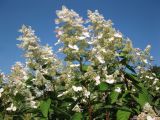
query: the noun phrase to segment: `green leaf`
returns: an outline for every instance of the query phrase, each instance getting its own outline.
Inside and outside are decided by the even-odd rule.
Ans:
[[[17,93],[15,97],[15,100],[18,101],[22,101],[22,103],[25,99],[25,98],[22,94],[18,93]]]
[[[131,72],[136,73],[132,66],[128,65],[127,63],[126,66]]]
[[[72,119],[70,120],[82,120],[83,117],[81,113],[75,113],[72,117]]]
[[[99,90],[101,91],[105,91],[109,88],[108,87],[107,83],[103,82],[102,81],[99,85]]]
[[[83,71],[86,72],[88,71],[88,65],[83,65],[82,68]]]
[[[50,98],[45,101],[41,101],[40,105],[40,109],[44,117],[48,117],[48,114],[51,103],[51,99]]]
[[[53,80],[52,76],[50,76],[46,74],[43,75],[46,80]]]
[[[147,97],[144,93],[140,92],[138,98],[137,97],[137,101],[141,106],[142,107],[143,107],[145,103],[149,102]]]
[[[135,74],[132,74],[125,71],[121,71],[124,75],[124,77],[132,81],[132,83],[137,89],[141,89],[142,88],[138,85],[140,81],[138,80]]]
[[[139,93],[137,98],[136,99],[136,100],[140,105],[142,107],[146,104],[144,103],[148,103],[146,102],[151,103],[151,100],[152,98],[147,89],[141,84],[139,86],[141,87],[141,91]]]
[[[148,103],[147,102],[151,104],[152,98],[152,97],[145,86],[144,87],[143,83],[139,83],[139,85],[138,85],[140,88],[140,90],[138,94],[138,97],[136,97],[132,95],[132,96],[135,100],[138,104],[139,103],[142,108],[144,108],[142,107],[146,104],[144,103]]]
[[[117,101],[119,94],[120,93],[114,91],[110,93],[111,104],[115,103]]]
[[[127,111],[118,110],[116,115],[117,119],[118,120],[129,120],[130,115],[131,113]]]
[[[53,104],[52,108],[57,112],[58,112],[64,116],[59,116],[61,117],[65,117],[66,119],[70,119],[71,118],[70,114],[63,109],[62,109],[58,107],[55,107]]]
[[[40,118],[40,120],[47,120],[47,118]]]

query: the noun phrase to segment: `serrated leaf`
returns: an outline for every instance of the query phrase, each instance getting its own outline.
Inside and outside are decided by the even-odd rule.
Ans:
[[[137,101],[141,106],[142,108],[145,104],[146,103],[148,102],[149,104],[151,100],[150,99],[149,94],[148,94],[143,91],[141,91],[138,96]]]
[[[101,91],[105,91],[109,88],[108,87],[107,83],[103,82],[99,84],[99,90]]]
[[[140,92],[142,93],[139,93],[139,95],[137,99],[137,101],[141,106],[142,107],[143,107],[145,103],[149,102],[147,97],[144,93]]]
[[[40,109],[44,117],[48,117],[48,114],[51,103],[51,99],[50,98],[45,101],[41,101],[40,105]]]
[[[152,97],[148,91],[141,82],[139,85],[140,89],[141,87],[139,94],[138,92],[138,97],[136,97],[132,95],[132,96],[137,102],[138,103],[139,103],[142,108],[144,108],[142,107],[146,104],[144,103],[151,103],[152,99]]]
[[[115,103],[117,101],[119,94],[120,93],[114,91],[110,93],[111,104]]]
[[[127,111],[119,110],[118,110],[116,115],[117,119],[118,120],[129,120],[130,115],[131,113]]]
[[[82,120],[83,117],[81,113],[75,113],[72,117],[72,119],[70,120]]]

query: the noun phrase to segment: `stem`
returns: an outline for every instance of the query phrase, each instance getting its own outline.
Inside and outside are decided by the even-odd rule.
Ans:
[[[127,89],[128,91],[129,89],[128,82],[126,78],[124,79]]]
[[[92,111],[93,113],[92,107],[90,101],[90,99],[88,99],[88,110],[89,116],[89,120],[92,120]],[[80,70],[82,73],[83,74],[84,73],[82,68],[83,66],[83,57],[80,56],[80,61],[79,59],[80,66]],[[87,88],[87,85],[86,84],[83,86]]]
[[[83,59],[84,58],[80,57],[80,62],[79,60],[80,64],[80,71],[83,72],[83,68],[82,70],[83,64]]]
[[[109,119],[110,113],[108,112],[106,112],[106,120],[110,120],[110,117]]]
[[[88,108],[89,116],[89,120],[92,120],[92,107],[90,103],[90,100],[89,103],[89,110]]]

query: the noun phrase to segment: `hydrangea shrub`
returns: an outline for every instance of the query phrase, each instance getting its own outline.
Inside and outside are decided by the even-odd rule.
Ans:
[[[60,46],[58,51],[64,55],[64,59],[58,59],[57,55],[53,53],[53,49],[48,45],[41,45],[40,40],[35,34],[34,30],[29,26],[23,25],[19,32],[22,34],[17,38],[20,42],[19,47],[24,51],[25,63],[16,62],[12,67],[9,75],[0,74],[0,82],[1,86],[0,91],[0,115],[1,119],[8,120],[70,120],[131,120],[160,120],[160,91],[160,81],[158,76],[151,70],[153,57],[149,55],[151,46],[149,45],[143,50],[138,48],[134,48],[130,39],[125,37],[122,33],[114,28],[111,20],[107,20],[97,11],[92,11],[88,10],[87,14],[88,18],[84,19],[74,11],[62,6],[62,9],[56,11],[57,17],[55,21],[56,25],[55,31],[58,41],[54,44]]]

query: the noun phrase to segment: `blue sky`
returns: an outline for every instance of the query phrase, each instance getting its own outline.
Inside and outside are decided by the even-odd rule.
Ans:
[[[61,6],[64,5],[71,9],[72,9],[79,13],[81,16],[86,17],[86,13],[88,9],[93,10],[98,9],[100,13],[102,13],[106,19],[111,19],[114,23],[114,27],[122,32],[126,36],[130,38],[133,42],[134,47],[138,47],[144,49],[147,44],[150,44],[152,47],[151,54],[155,59],[154,64],[160,65],[160,6],[160,0],[0,0],[0,69],[7,73],[10,71],[10,67],[17,61],[24,61],[23,57],[23,53],[21,49],[20,49],[15,45],[19,43],[16,39],[19,35],[18,30],[22,24],[31,25],[33,29],[35,29],[37,34],[40,38],[43,44],[49,43],[49,45],[53,46],[57,39],[55,38],[54,29],[55,27],[54,20],[56,17],[55,11],[58,9],[61,9]]]

